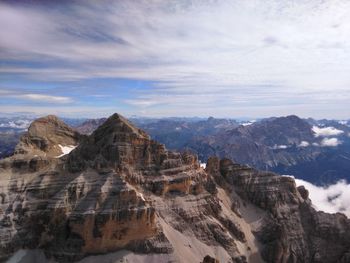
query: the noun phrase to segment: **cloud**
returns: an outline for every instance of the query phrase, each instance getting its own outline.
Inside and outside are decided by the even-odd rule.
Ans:
[[[52,103],[65,104],[73,102],[73,99],[69,97],[63,96],[57,96],[44,94],[34,93],[23,93],[19,91],[13,90],[15,91],[7,90],[0,90],[0,94],[3,98],[7,97],[8,98],[17,99],[27,101],[31,101],[47,103]]]
[[[40,82],[77,82],[86,80],[107,78],[128,79],[151,82],[150,88],[133,93],[133,97],[126,100],[136,114],[141,111],[153,115],[158,114],[177,115],[180,106],[185,105],[185,115],[201,114],[222,116],[238,113],[262,116],[293,113],[306,116],[318,111],[319,116],[345,115],[350,95],[348,91],[350,51],[349,43],[350,39],[350,3],[346,1],[307,1],[296,4],[288,4],[277,0],[259,1],[222,1],[107,1],[103,2],[89,1],[79,2],[66,0],[55,9],[41,1],[25,5],[0,3],[0,61],[7,61],[0,67],[0,74],[9,78]],[[69,93],[62,96],[69,97]]]
[[[315,137],[320,137],[335,136],[339,135],[343,133],[344,133],[344,131],[337,129],[333,127],[322,127],[314,126],[313,125],[312,130],[315,134]]]
[[[313,205],[316,210],[323,211],[329,213],[333,213],[340,212],[346,214],[350,219],[350,184],[343,180],[340,181],[335,184],[324,187],[316,186],[306,181],[299,179],[295,179],[297,186],[304,185],[309,192],[309,197],[311,200]]]
[[[286,149],[289,147],[286,145],[275,145],[274,144],[273,149]]]
[[[59,103],[68,103],[73,102],[73,99],[68,97],[59,96],[55,96],[39,94],[25,94],[21,95],[17,95],[18,98],[30,100],[37,101],[41,101]]]
[[[301,141],[301,144],[300,142],[299,147],[307,147],[311,144],[309,142],[305,141]]]
[[[321,146],[326,147],[335,147],[341,144],[342,142],[340,141],[336,138],[324,138],[321,142]]]

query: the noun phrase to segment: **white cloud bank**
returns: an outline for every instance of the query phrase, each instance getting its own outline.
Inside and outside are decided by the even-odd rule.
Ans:
[[[319,211],[323,211],[329,213],[333,213],[340,212],[346,214],[350,219],[350,184],[343,180],[338,181],[336,184],[330,185],[326,187],[322,187],[316,186],[306,181],[299,179],[295,179],[297,186],[303,185],[309,192],[309,196],[315,209]]]
[[[322,127],[314,126],[313,125],[312,130],[315,134],[315,137],[320,137],[335,136],[339,135],[343,133],[344,133],[344,131],[337,129],[333,127]]]
[[[342,142],[336,138],[324,138],[321,142],[321,146],[326,147],[335,147],[341,144]]]

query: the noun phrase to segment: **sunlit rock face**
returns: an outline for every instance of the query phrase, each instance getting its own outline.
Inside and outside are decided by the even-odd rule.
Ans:
[[[73,262],[92,255],[107,255],[119,251],[129,251],[112,259],[131,260],[137,256],[139,260],[149,262],[150,258],[163,262],[349,262],[350,222],[343,214],[332,215],[315,211],[310,204],[306,189],[296,186],[293,178],[255,170],[227,159],[209,158],[205,169],[201,168],[196,156],[188,152],[179,153],[170,151],[118,114],[114,114],[89,136],[81,136],[58,119],[52,116],[40,119],[33,123],[21,141],[14,156],[0,161],[0,258],[5,261],[20,249],[40,251],[42,257],[60,262]],[[56,145],[77,147],[64,155]]]
[[[37,119],[29,126],[28,131],[21,139],[15,150],[15,154],[25,154],[29,153],[34,155],[38,155],[59,156],[62,152],[62,146],[68,146],[77,145],[81,136],[81,135],[55,116],[49,114],[49,116]]]

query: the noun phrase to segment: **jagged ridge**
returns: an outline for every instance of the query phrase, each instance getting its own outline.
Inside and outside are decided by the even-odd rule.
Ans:
[[[0,162],[0,226],[0,255],[3,260],[20,248],[42,248],[46,254],[61,262],[74,261],[93,253],[104,253],[125,249],[143,253],[165,254],[164,261],[187,262],[201,262],[207,253],[206,261],[216,258],[221,262],[315,262],[349,262],[350,248],[350,222],[343,214],[331,215],[314,211],[304,189],[297,189],[292,178],[279,176],[273,173],[261,172],[225,159],[212,158],[208,160],[206,171],[200,168],[196,157],[189,153],[181,154],[167,151],[163,145],[151,140],[146,133],[135,127],[120,115],[114,114],[89,137],[82,137],[77,148],[64,158],[43,157],[48,165],[32,170],[24,168],[20,172],[12,168],[15,162],[23,156],[19,154]],[[53,121],[47,127],[53,127],[54,135],[64,127],[55,118],[49,117],[44,121]],[[46,140],[45,133],[37,133],[39,140]],[[38,146],[36,142],[28,140],[28,147]],[[45,125],[40,119],[33,127]]]

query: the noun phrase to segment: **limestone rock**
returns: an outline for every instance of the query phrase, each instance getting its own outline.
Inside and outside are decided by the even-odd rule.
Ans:
[[[82,136],[55,116],[51,115],[36,120],[28,127],[28,132],[24,134],[21,138],[19,143],[16,147],[15,152],[17,154],[46,155],[51,156],[58,156],[62,154],[62,150],[59,146],[73,146],[77,145],[81,137]]]
[[[280,176],[273,173],[259,171],[227,159],[210,158],[205,169],[200,168],[197,157],[189,152],[180,153],[169,151],[162,145],[150,139],[148,135],[118,114],[114,114],[89,136],[82,136],[56,118],[51,116],[38,120],[32,124],[18,146],[17,154],[0,162],[0,260],[6,260],[20,249],[41,249],[47,258],[60,262],[73,262],[92,254],[103,254],[124,250],[132,251],[141,255],[161,254],[165,262],[323,262],[348,262],[350,252],[350,221],[343,214],[329,214],[315,211],[312,207],[306,189],[301,187],[297,189],[293,178]],[[56,158],[59,153],[55,145],[78,145],[77,148],[64,157]]]

